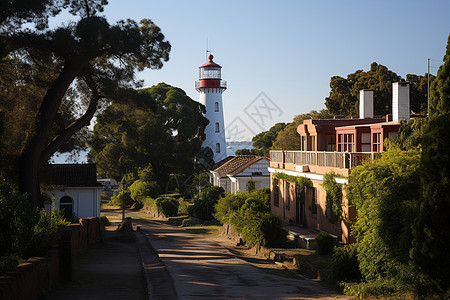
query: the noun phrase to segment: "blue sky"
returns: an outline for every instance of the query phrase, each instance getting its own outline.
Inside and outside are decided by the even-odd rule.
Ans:
[[[155,21],[172,45],[170,59],[161,70],[148,70],[137,75],[149,87],[162,81],[181,88],[194,99],[199,99],[193,83],[198,78],[198,67],[205,62],[206,39],[215,57],[215,61],[222,66],[222,78],[228,81],[228,89],[223,95],[226,126],[231,125],[240,129],[237,139],[248,140],[256,133],[266,130],[277,122],[290,122],[295,115],[324,108],[325,97],[330,93],[329,83],[330,77],[336,75],[345,76],[359,69],[368,70],[372,61],[382,64],[403,77],[410,73],[424,75],[427,67],[427,58],[431,59],[431,73],[436,74],[438,67],[442,62],[450,29],[450,1],[402,1],[344,1],[287,1],[194,1],[111,0],[104,13],[111,22],[128,18],[136,20],[147,18]],[[259,115],[251,110],[259,108]]]

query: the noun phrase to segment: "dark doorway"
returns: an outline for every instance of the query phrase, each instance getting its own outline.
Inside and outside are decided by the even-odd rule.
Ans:
[[[60,206],[59,210],[64,212],[64,217],[66,220],[67,221],[72,222],[73,218],[73,202],[72,198],[68,196],[65,196],[60,199]]]
[[[306,225],[305,214],[305,188],[298,185],[297,184],[295,188],[296,200],[296,223],[299,225],[305,226]]]

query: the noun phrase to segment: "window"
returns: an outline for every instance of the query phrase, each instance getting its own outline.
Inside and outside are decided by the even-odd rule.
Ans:
[[[373,133],[372,136],[372,152],[382,152],[382,146],[381,137],[381,133]]]
[[[215,132],[217,133],[221,132],[220,131],[219,123],[217,121],[215,124]]]
[[[219,103],[217,102],[215,102],[215,112],[219,112]]]
[[[279,191],[278,180],[273,180],[273,193],[274,205],[275,207],[279,207]]]
[[[318,201],[317,192],[317,188],[311,188],[311,212],[313,215],[317,215],[317,209]]]
[[[64,217],[68,222],[72,221],[73,217],[73,200],[71,197],[67,196],[63,196],[60,200],[60,211],[63,211]]]
[[[338,134],[338,152],[351,152],[355,151],[355,143],[354,134]]]
[[[334,152],[336,149],[336,136],[334,135],[330,135],[328,136],[327,137],[327,151]]]
[[[220,153],[220,143],[216,143],[216,153]]]

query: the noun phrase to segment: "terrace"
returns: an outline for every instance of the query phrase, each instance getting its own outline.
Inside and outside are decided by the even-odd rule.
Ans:
[[[337,174],[347,177],[350,173],[351,169],[357,166],[362,165],[364,161],[373,160],[380,156],[382,153],[370,152],[340,152],[318,151],[296,151],[272,150],[270,153],[270,168],[281,169],[299,172],[310,172],[324,174],[333,171]]]

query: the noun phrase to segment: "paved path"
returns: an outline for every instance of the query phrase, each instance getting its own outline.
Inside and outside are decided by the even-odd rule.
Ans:
[[[111,300],[128,299],[139,300],[147,299],[145,289],[145,285],[142,276],[142,269],[138,249],[132,235],[123,235],[117,232],[106,232],[106,234],[104,242],[98,243],[75,256],[73,264],[73,281],[61,283],[56,290],[51,291],[47,296],[50,300],[62,299],[67,300],[89,300],[106,299]]]
[[[173,280],[172,286],[174,286],[179,299],[334,299],[338,295],[324,288],[316,282],[311,280],[290,278],[273,275],[253,266],[241,259],[237,258],[229,251],[212,240],[193,234],[188,233],[182,229],[162,224],[154,221],[140,220],[133,220],[134,224],[139,225],[149,237],[150,242],[169,272]]]

